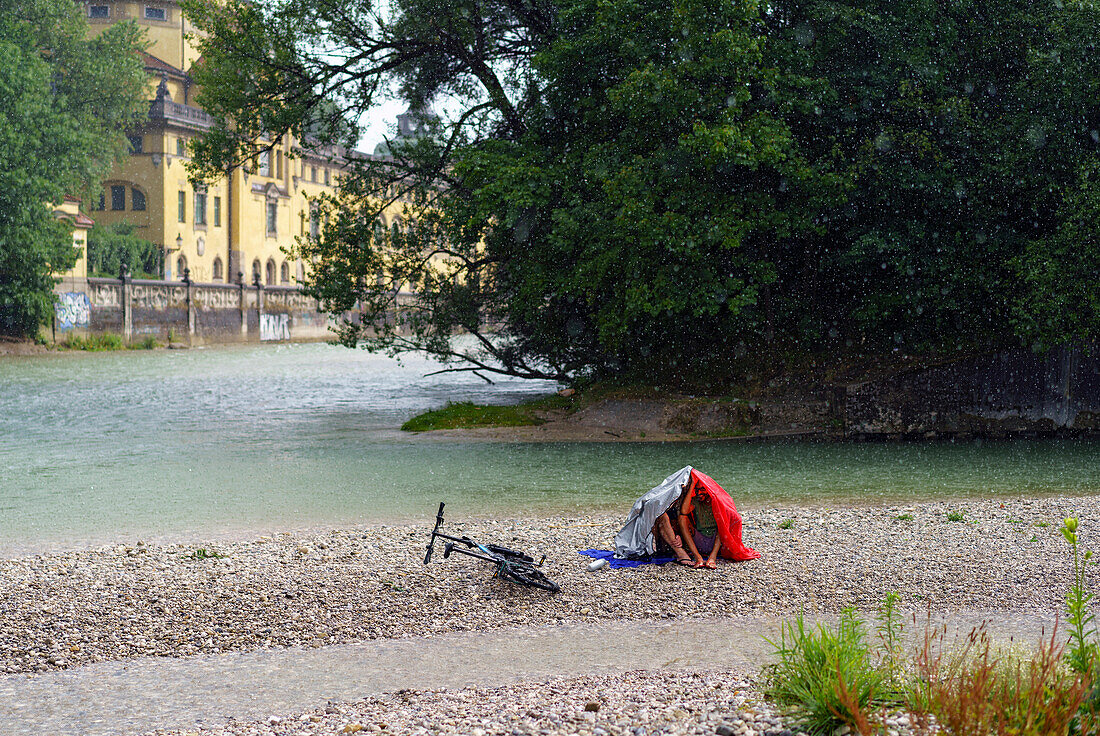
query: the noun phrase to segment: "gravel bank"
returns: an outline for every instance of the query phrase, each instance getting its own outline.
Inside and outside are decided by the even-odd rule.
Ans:
[[[271,717],[262,721],[244,721],[200,731],[154,730],[155,736],[197,736],[205,733],[220,736],[343,736],[347,734],[462,734],[466,736],[572,735],[598,736],[805,736],[789,728],[774,708],[763,700],[752,678],[734,671],[682,672],[635,671],[617,675],[549,680],[502,687],[428,691],[409,690],[349,703],[334,703],[307,713]],[[907,715],[881,714],[884,736],[908,736],[913,732]]]
[[[1100,497],[937,503],[910,506],[771,509],[746,513],[745,540],[765,556],[757,562],[721,565],[717,571],[648,566],[633,570],[586,572],[587,561],[574,550],[609,546],[623,518],[480,520],[448,525],[485,541],[497,541],[548,556],[544,571],[563,587],[557,596],[492,579],[488,565],[458,555],[422,566],[427,526],[380,526],[267,537],[231,542],[147,546],[138,543],[97,550],[32,556],[0,561],[0,672],[32,672],[135,656],[174,656],[290,645],[315,646],[383,637],[404,637],[514,625],[609,619],[697,617],[751,613],[835,612],[849,605],[872,609],[889,590],[902,593],[903,607],[918,610],[963,607],[996,611],[1059,611],[1069,575],[1068,548],[1057,530],[1063,516],[1075,511],[1082,517],[1085,546],[1097,538],[1093,522],[1100,517]],[[224,557],[195,560],[197,549],[213,550]]]
[[[312,712],[289,716],[273,716],[265,721],[241,722],[203,732],[229,736],[310,736],[357,733],[500,735],[504,734],[581,734],[587,736],[640,736],[653,733],[682,735],[713,734],[724,724],[731,735],[780,731],[780,721],[754,691],[752,680],[736,672],[704,673],[634,672],[611,676],[559,679],[494,688],[467,688],[450,691],[404,691],[351,703],[331,704]],[[188,731],[155,731],[156,736],[181,736]]]

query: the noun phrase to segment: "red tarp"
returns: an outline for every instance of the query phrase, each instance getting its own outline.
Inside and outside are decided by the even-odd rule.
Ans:
[[[721,545],[720,556],[735,561],[745,561],[761,558],[760,553],[742,544],[742,519],[728,493],[714,480],[700,471],[691,469],[691,477],[694,482],[681,507],[681,513],[691,514],[693,497],[709,499],[714,518],[717,524]]]

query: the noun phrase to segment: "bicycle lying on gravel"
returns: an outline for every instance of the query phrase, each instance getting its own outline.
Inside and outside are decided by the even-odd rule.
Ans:
[[[521,552],[497,545],[491,544],[483,545],[465,536],[457,537],[445,534],[439,530],[444,523],[443,514],[445,504],[441,501],[424,562],[425,566],[430,562],[436,537],[448,540],[444,547],[443,558],[448,558],[453,551],[493,563],[497,566],[494,576],[525,586],[538,588],[554,592],[560,592],[559,586],[548,578],[538,569],[545,560],[545,555],[536,566],[533,558]]]

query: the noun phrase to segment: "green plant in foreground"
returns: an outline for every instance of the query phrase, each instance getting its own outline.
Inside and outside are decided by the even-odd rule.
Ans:
[[[1043,736],[1066,733],[1078,710],[1085,687],[1085,679],[1063,667],[1063,645],[1058,644],[1056,631],[1032,653],[994,648],[992,638],[984,624],[971,631],[961,646],[947,650],[943,646],[946,628],[928,629],[913,667],[914,673],[906,699],[918,722],[926,727],[932,715],[945,733],[955,736]]]
[[[1090,550],[1080,554],[1077,535],[1078,523],[1077,516],[1066,517],[1060,531],[1071,546],[1073,552],[1074,578],[1067,595],[1067,621],[1070,627],[1069,646],[1066,657],[1067,663],[1076,673],[1090,674],[1099,651],[1095,640],[1097,632],[1092,623],[1096,617],[1088,610],[1093,594],[1087,592],[1085,586],[1085,576],[1086,568],[1093,556]]]
[[[949,521],[954,522],[964,521],[965,517],[965,511],[948,511],[945,518]]]
[[[196,548],[187,558],[200,561],[208,559],[222,559],[226,557],[226,555],[221,554],[212,549],[202,548]]]
[[[778,661],[767,669],[767,695],[776,701],[795,725],[813,734],[829,733],[844,723],[862,733],[870,733],[873,727],[868,714],[874,708],[897,700],[890,687],[888,672],[873,661],[866,640],[863,622],[850,607],[844,611],[835,631],[821,624],[815,629],[807,629],[800,613],[793,622],[783,622],[779,642],[767,640],[774,648]]]
[[[908,513],[904,513],[896,516],[894,518],[895,521],[909,521],[913,519],[913,515]]]
[[[779,523],[778,526],[781,529],[791,529],[794,524],[794,520],[789,518]]]

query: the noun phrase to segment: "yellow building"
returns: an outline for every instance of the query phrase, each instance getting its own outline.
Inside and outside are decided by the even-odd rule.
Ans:
[[[84,4],[93,35],[113,23],[130,18],[146,29],[150,43],[143,60],[150,77],[150,114],[142,130],[130,131],[131,155],[107,180],[98,202],[90,203],[94,221],[106,226],[124,220],[137,226],[136,234],[160,247],[165,256],[163,279],[179,280],[187,268],[194,282],[235,283],[240,273],[247,285],[258,277],[264,285],[291,285],[303,277],[303,265],[287,257],[282,249],[292,245],[295,237],[317,230],[318,223],[310,215],[310,198],[334,190],[339,172],[340,151],[304,151],[287,135],[246,169],[235,169],[227,178],[196,188],[187,180],[188,141],[210,127],[213,119],[194,103],[195,90],[190,72],[198,54],[186,36],[194,31],[175,0],[93,0]]]

